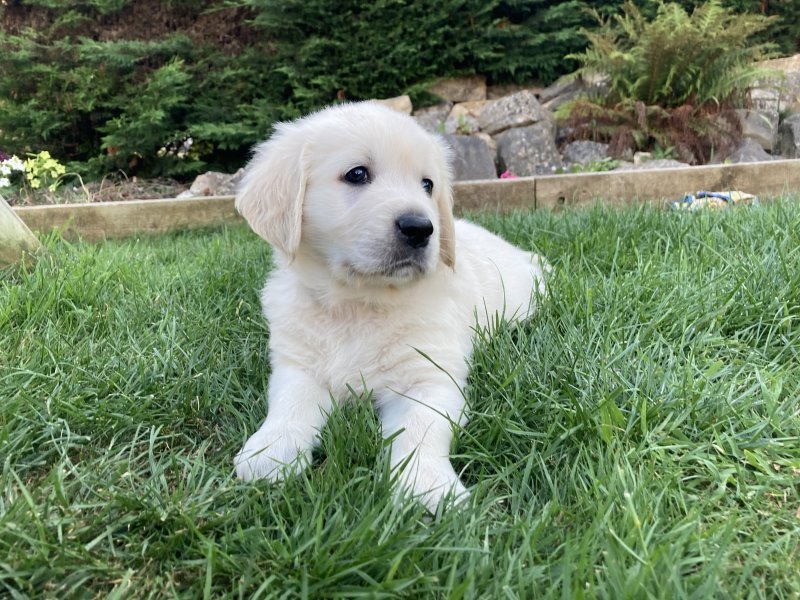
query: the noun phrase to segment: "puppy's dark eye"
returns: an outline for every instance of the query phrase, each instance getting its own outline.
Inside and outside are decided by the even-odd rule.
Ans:
[[[423,189],[424,189],[428,195],[431,195],[433,190],[434,185],[431,179],[425,178],[421,181]]]
[[[369,179],[369,172],[367,168],[363,166],[357,166],[345,173],[343,177],[346,182],[356,185],[360,185],[368,183]]]

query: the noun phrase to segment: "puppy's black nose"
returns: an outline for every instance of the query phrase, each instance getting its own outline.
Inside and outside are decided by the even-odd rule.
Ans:
[[[414,248],[421,248],[426,246],[434,229],[433,225],[429,219],[421,216],[410,214],[397,217],[396,224],[398,229],[406,244]]]

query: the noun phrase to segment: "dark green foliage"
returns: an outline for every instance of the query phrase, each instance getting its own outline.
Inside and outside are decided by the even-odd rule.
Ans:
[[[425,83],[439,76],[480,72],[496,83],[538,77],[549,81],[574,65],[562,60],[566,53],[580,50],[585,43],[578,26],[591,24],[582,2],[456,0],[420,3],[384,0],[375,3],[263,0],[170,2],[110,0],[26,0],[0,7],[0,46],[5,58],[0,67],[0,148],[20,154],[46,148],[59,159],[73,161],[71,169],[99,174],[116,169],[148,175],[186,175],[205,167],[232,169],[242,164],[251,145],[266,136],[274,120],[293,117],[343,98],[356,99],[412,93],[418,100]]]
[[[792,54],[800,51],[800,4],[795,0],[722,0],[722,5],[738,13],[747,13],[768,16],[774,16],[778,18],[769,24],[765,31],[755,34],[754,39],[758,42],[770,42],[775,44],[781,54]],[[688,11],[702,4],[702,0],[682,0],[678,3]]]
[[[0,7],[0,48],[5,59],[0,62],[0,147],[17,155],[46,148],[57,158],[72,161],[71,170],[100,174],[119,169],[135,174],[188,174],[203,167],[229,168],[241,164],[252,142],[266,135],[277,115],[273,102],[263,103],[269,83],[261,56],[266,53],[245,23],[250,14],[243,8],[206,0],[164,3],[147,0],[133,2],[121,0],[67,1],[36,0]],[[179,157],[177,151],[191,138],[192,150]]]
[[[410,93],[417,104],[428,99],[422,91],[430,80],[444,76],[479,73],[495,84],[536,79],[545,84],[575,68],[578,62],[563,57],[586,49],[586,39],[580,29],[594,26],[588,7],[607,17],[619,9],[622,1],[476,0],[423,1],[379,0],[373,3],[325,0],[189,0],[162,2],[151,0],[19,0],[0,5],[0,150],[20,155],[45,149],[75,171],[97,175],[120,169],[131,174],[187,176],[202,168],[235,169],[246,159],[250,147],[269,133],[274,120],[290,118],[344,98],[352,100]],[[781,49],[793,48],[800,26],[791,2],[726,1],[738,8],[785,16],[771,25],[768,32],[781,35]],[[655,14],[655,1],[640,2],[644,15]]]
[[[253,23],[277,43],[279,71],[286,77],[287,104],[306,109],[339,98],[361,98],[389,96],[412,89],[438,76],[461,73],[482,73],[494,82],[521,81],[536,77],[548,81],[563,73],[571,62],[562,60],[565,54],[585,45],[578,27],[588,24],[583,1],[553,2],[534,1],[505,3],[497,1],[459,0],[446,2],[385,0],[369,3],[352,0],[334,3],[329,0],[247,0],[248,5],[259,14]]]

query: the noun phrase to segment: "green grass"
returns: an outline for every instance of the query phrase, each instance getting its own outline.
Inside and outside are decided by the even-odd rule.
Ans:
[[[232,475],[232,456],[265,416],[268,328],[260,316],[257,293],[269,268],[269,249],[245,228],[94,245],[48,239],[49,254],[30,273],[6,271],[0,281],[0,596],[105,597],[395,597],[799,598],[800,582],[800,203],[788,200],[753,208],[688,215],[645,208],[619,211],[601,209],[475,217],[516,243],[543,252],[555,265],[551,298],[534,318],[517,329],[498,323],[493,336],[479,336],[468,393],[472,420],[454,446],[454,462],[474,492],[468,506],[431,518],[416,504],[394,505],[378,425],[367,402],[333,413],[311,470],[281,486],[239,483]]]

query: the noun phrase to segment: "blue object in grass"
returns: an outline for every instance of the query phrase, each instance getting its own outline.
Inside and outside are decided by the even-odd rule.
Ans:
[[[730,191],[718,192],[700,191],[694,194],[687,193],[681,200],[672,202],[669,207],[676,210],[684,210],[693,211],[706,208],[727,208],[743,204],[756,205],[759,203],[758,198],[754,195],[739,191]]]

